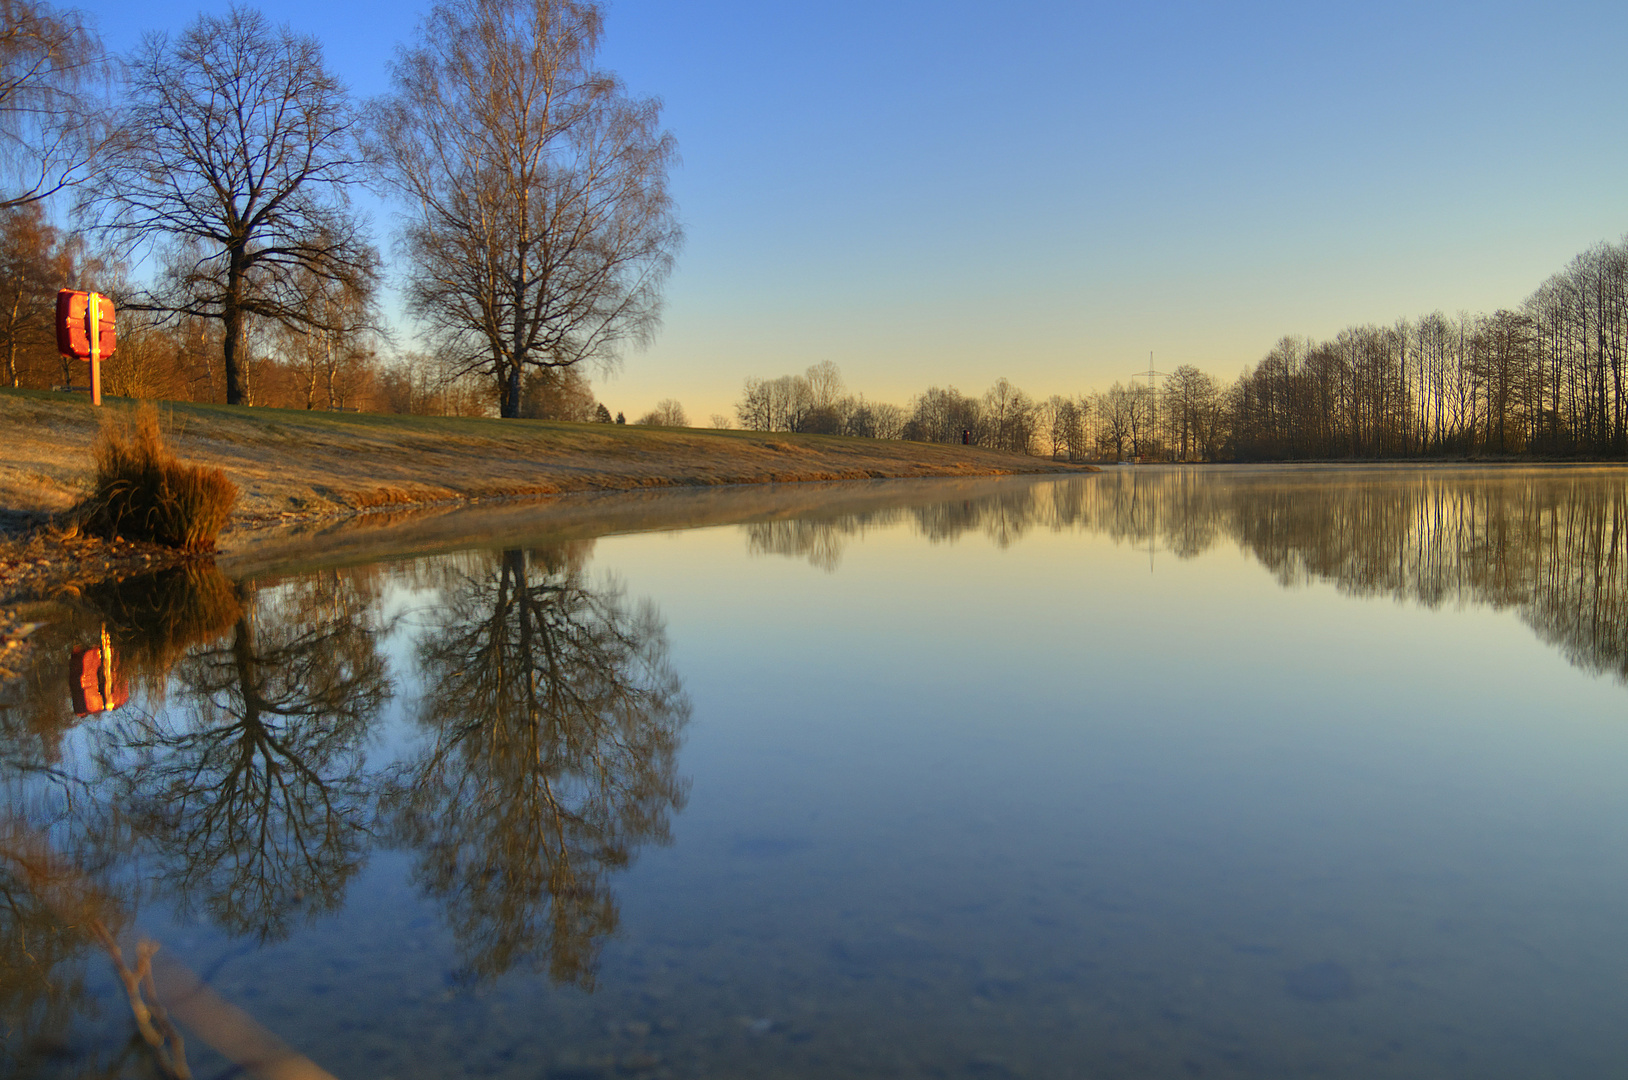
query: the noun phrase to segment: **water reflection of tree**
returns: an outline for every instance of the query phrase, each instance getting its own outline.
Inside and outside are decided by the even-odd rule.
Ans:
[[[1160,470],[1089,478],[1079,501],[1075,525],[1132,544],[1156,543],[1179,558],[1198,554],[1224,540],[1240,544],[1287,587],[1323,580],[1354,596],[1387,596],[1431,606],[1472,603],[1512,609],[1546,642],[1558,647],[1574,665],[1628,682],[1628,477],[1621,472],[1448,470],[1306,471]]]
[[[238,615],[237,599],[230,583],[209,563],[195,563],[155,575],[96,584],[58,610],[57,620],[34,636],[34,663],[21,676],[0,688],[0,1032],[0,1075],[35,1075],[65,1053],[73,1027],[102,1012],[102,1004],[90,988],[89,972],[107,964],[106,952],[87,928],[91,918],[115,929],[127,919],[132,903],[128,886],[112,887],[114,866],[125,854],[123,844],[98,843],[95,824],[114,816],[99,796],[105,787],[94,769],[64,751],[65,736],[83,720],[73,715],[66,678],[72,649],[78,644],[111,642],[119,670],[151,693],[159,691],[170,668],[187,647],[217,635]],[[75,1049],[74,1075],[113,1076],[147,1059],[133,1031],[131,1044]],[[58,880],[44,867],[65,862],[49,851],[48,836],[72,853],[74,883]]]
[[[1018,542],[1034,524],[1055,520],[1055,515],[1045,512],[1053,508],[1042,499],[1039,487],[1021,487],[989,495],[948,499],[904,508],[882,507],[829,517],[808,517],[748,523],[743,526],[751,554],[769,554],[804,559],[817,568],[832,572],[839,566],[844,548],[873,529],[891,527],[904,520],[912,521],[918,533],[933,543],[952,542],[971,532],[981,532],[1002,549]]]
[[[118,819],[134,840],[160,860],[155,879],[186,908],[197,905],[225,929],[266,939],[282,937],[300,906],[309,914],[335,908],[364,857],[373,803],[362,749],[371,725],[392,694],[386,664],[378,649],[379,628],[372,616],[372,594],[359,578],[330,573],[312,576],[254,595],[244,588],[242,612],[223,641],[192,649],[174,665],[170,708],[118,721],[104,747]]]
[[[683,805],[686,787],[676,774],[676,754],[690,708],[677,675],[667,662],[664,624],[650,605],[629,608],[614,585],[592,586],[582,570],[586,548],[506,552],[450,590],[419,650],[420,670],[429,691],[421,701],[420,722],[433,737],[420,757],[400,769],[390,804],[398,840],[417,851],[416,881],[443,905],[463,955],[465,979],[490,978],[522,962],[547,969],[555,979],[591,987],[600,943],[618,922],[609,874],[629,864],[640,845],[669,840],[669,814]]]
[[[0,687],[0,771],[10,775],[53,771],[60,757],[62,738],[77,723],[62,675],[67,669],[71,646],[69,636],[40,632],[33,636],[34,662],[29,669]]]
[[[309,911],[332,907],[359,862],[375,807],[359,750],[369,724],[389,694],[365,576],[327,576],[262,591],[232,585],[211,564],[199,563],[151,577],[105,582],[85,590],[53,625],[39,632],[33,670],[0,691],[0,1033],[0,1075],[125,1075],[149,1060],[144,1043],[80,1045],[74,1030],[107,1010],[89,975],[109,964],[106,941],[87,932],[88,916],[64,905],[94,905],[94,920],[113,930],[129,919],[139,888],[174,894],[182,904],[200,905],[229,930],[267,937],[283,934],[300,897]],[[109,640],[120,668],[145,694],[117,712],[79,721],[67,707],[66,661],[74,644]],[[136,852],[156,860],[142,884],[125,876]],[[41,865],[74,871],[42,888]]]
[[[1527,470],[1509,472],[1469,469],[1293,470],[1123,469],[1052,483],[1025,484],[997,494],[814,520],[781,521],[747,527],[751,551],[801,557],[829,569],[837,566],[843,545],[868,529],[908,521],[930,542],[952,541],[977,530],[1002,546],[1018,542],[1032,527],[1088,531],[1179,558],[1194,557],[1226,541],[1248,550],[1285,588],[1324,580],[1353,595],[1395,597],[1429,605],[1475,603],[1515,609],[1543,640],[1558,647],[1577,666],[1628,681],[1628,478],[1621,471]]]
[[[120,668],[155,696],[162,697],[170,671],[190,647],[219,638],[242,617],[238,588],[211,562],[191,562],[154,574],[126,579],[112,579],[87,587],[82,597],[78,621],[87,634],[96,622],[108,632]]]
[[[71,925],[50,909],[16,863],[0,850],[0,1035],[0,1069],[6,1076],[26,1076],[37,1049],[58,1041],[77,1016],[91,1008],[83,961],[90,952],[90,936],[81,926]]]
[[[115,934],[129,921],[133,889],[116,881],[109,853],[86,841],[75,812],[86,800],[66,797],[76,779],[57,753],[44,758],[8,752],[0,779],[0,1076],[32,1076],[64,1054],[74,1028],[104,1011],[89,973],[108,959],[92,925]],[[100,1047],[79,1059],[75,1075],[123,1076],[122,1066],[141,1057],[137,1043],[116,1047]],[[54,850],[53,833],[74,856],[65,859]]]
[[[868,526],[874,524],[873,515],[856,514],[834,519],[792,519],[755,522],[744,525],[751,554],[768,554],[807,559],[811,566],[833,573],[840,564],[843,549],[848,541],[862,535]]]
[[[1040,485],[1025,484],[987,495],[951,499],[912,507],[909,512],[919,534],[934,543],[951,542],[970,532],[981,532],[1002,549],[1016,543],[1034,526],[1049,521],[1054,507],[1049,500],[1050,490]]]
[[[49,833],[10,813],[0,817],[0,938],[10,949],[0,951],[0,1060],[7,1076],[41,1076],[43,1066],[54,1065],[49,1075],[69,1076],[62,1059],[73,1058],[73,1075],[87,1077],[138,1075],[188,1076],[183,1038],[156,1001],[148,961],[156,948],[144,940],[128,952],[118,939],[129,928],[133,889],[127,884],[108,886],[105,865],[98,873],[59,852]],[[113,968],[125,990],[133,1024],[125,1043],[75,1048],[69,1037],[74,1021],[100,1013],[101,1000],[87,987],[86,968],[94,952]]]

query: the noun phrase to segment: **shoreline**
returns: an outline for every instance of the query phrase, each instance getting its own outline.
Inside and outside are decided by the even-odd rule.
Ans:
[[[0,620],[6,608],[73,595],[90,583],[168,569],[194,560],[228,558],[262,536],[299,529],[309,534],[332,534],[375,520],[485,509],[510,509],[521,513],[569,504],[568,500],[621,495],[631,496],[693,493],[910,480],[977,480],[1093,473],[1099,469],[1075,466],[1069,469],[1006,470],[1001,472],[924,474],[901,477],[833,477],[826,475],[765,481],[648,484],[586,488],[568,491],[486,495],[399,501],[386,504],[261,515],[234,515],[213,551],[186,552],[155,543],[122,539],[111,540],[80,533],[74,525],[61,523],[57,514],[0,508]]]
[[[149,543],[82,535],[57,512],[0,505],[0,685],[27,667],[30,633],[71,609],[82,592],[95,586],[207,560],[235,578],[298,571],[319,562],[350,563],[457,549],[474,540],[523,545],[604,534],[822,516],[898,500],[902,484],[915,488],[906,501],[943,499],[947,484],[956,498],[972,497],[1003,481],[1101,473],[1149,466],[1079,466],[1001,455],[1000,467],[979,469],[967,461],[935,474],[919,467],[909,476],[835,478],[830,473],[733,483],[722,478],[601,477],[602,483],[563,491],[445,495],[370,505],[314,506],[268,514],[235,514],[214,551],[188,553]],[[1246,473],[1300,474],[1310,483],[1321,473],[1524,469],[1538,472],[1624,468],[1621,462],[1412,460],[1408,461],[1227,463],[1206,467]]]
[[[151,543],[124,540],[114,541],[79,534],[76,530],[46,524],[20,533],[11,531],[14,521],[7,521],[0,535],[0,686],[26,671],[32,652],[28,642],[32,634],[46,624],[62,603],[70,603],[86,589],[101,582],[156,573],[202,559],[213,559],[213,553],[189,553]]]
[[[183,402],[155,402],[170,447],[183,462],[220,469],[238,487],[238,501],[217,548],[223,556],[265,530],[296,529],[334,533],[384,514],[548,502],[564,495],[693,490],[733,486],[938,477],[987,477],[1023,474],[1079,474],[1096,468],[970,447],[797,434],[462,417],[432,417],[235,407]],[[93,447],[102,425],[129,416],[140,402],[109,396],[100,410],[79,398],[46,392],[0,389],[0,426],[13,437],[0,467],[0,608],[72,593],[86,584],[180,563],[189,557],[155,546],[112,544],[77,534],[63,516],[89,491]]]
[[[345,517],[370,509],[596,491],[787,482],[1092,471],[1046,459],[964,446],[724,429],[665,428],[547,421],[341,413],[157,402],[161,426],[175,454],[187,463],[221,469],[240,489],[233,525],[257,525],[326,516]],[[110,398],[102,409],[42,392],[0,390],[0,427],[17,435],[10,454],[0,465],[0,507],[35,514],[60,511],[75,503],[88,486],[90,451],[102,423],[130,414],[136,402]]]
[[[665,497],[680,501],[755,489],[770,495],[792,491],[817,500],[835,488],[861,489],[891,481],[991,482],[1010,478],[1093,473],[1098,469],[1077,467],[1066,469],[1007,470],[978,474],[921,475],[899,478],[780,480],[756,483],[675,483],[581,489],[569,492],[459,497],[258,517],[236,515],[214,551],[186,552],[154,543],[89,536],[52,513],[0,507],[0,686],[26,672],[33,654],[28,639],[75,601],[86,590],[104,582],[154,574],[199,561],[228,563],[257,543],[270,551],[257,551],[252,561],[295,561],[318,545],[331,552],[335,541],[356,540],[364,549],[375,549],[390,529],[414,536],[413,524],[433,528],[470,512],[532,520],[554,508],[575,527],[582,516],[601,512],[606,502],[638,502]],[[468,527],[454,528],[460,538],[469,536]],[[417,547],[424,540],[395,541]]]
[[[166,436],[182,461],[222,470],[240,490],[237,505],[214,553],[183,553],[160,546],[82,536],[66,517],[89,489],[93,445],[103,424],[130,415],[139,402],[111,397],[100,411],[84,400],[38,391],[0,390],[0,425],[14,436],[5,460],[0,460],[0,680],[27,665],[27,638],[38,623],[34,610],[70,602],[90,585],[171,568],[199,558],[225,557],[274,532],[316,543],[405,515],[455,514],[462,510],[509,508],[522,515],[572,495],[646,494],[895,479],[972,478],[1097,472],[1097,468],[955,445],[890,442],[833,436],[476,418],[395,416],[156,402]]]

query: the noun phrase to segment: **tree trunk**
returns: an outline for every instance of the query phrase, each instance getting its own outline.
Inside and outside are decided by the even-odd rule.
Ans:
[[[525,329],[525,310],[528,288],[527,259],[530,245],[529,240],[522,238],[518,244],[518,255],[514,286],[514,307],[512,335],[504,400],[501,404],[500,414],[504,418],[516,418],[520,417],[521,378],[526,348]]]
[[[521,369],[517,363],[510,363],[500,386],[500,418],[516,418],[520,417]]]
[[[308,412],[314,410],[315,391],[317,376],[314,364],[308,364],[304,372],[305,408]]]
[[[244,286],[243,255],[241,249],[233,249],[229,255],[227,285],[222,314],[224,329],[223,352],[226,388],[226,404],[231,405],[242,405],[251,403],[245,359],[243,352],[243,313],[240,302]]]
[[[323,335],[326,385],[329,411],[334,411],[340,403],[336,385],[336,373],[331,334],[324,330]]]
[[[20,387],[20,380],[16,362],[17,344],[17,333],[21,300],[23,295],[24,287],[23,279],[19,278],[16,293],[13,301],[7,336],[7,377],[11,388]]]

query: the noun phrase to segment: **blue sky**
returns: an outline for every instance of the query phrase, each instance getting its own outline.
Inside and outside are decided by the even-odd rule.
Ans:
[[[651,348],[628,355],[615,378],[593,377],[601,400],[633,417],[666,396],[682,401],[694,423],[729,409],[747,375],[772,377],[832,359],[854,391],[897,404],[934,383],[977,393],[1003,375],[1036,396],[1103,388],[1138,371],[1189,363],[1228,379],[1286,334],[1331,335],[1348,324],[1514,305],[1583,248],[1628,232],[1626,5],[1567,3],[924,3],[761,4],[735,0],[612,0],[602,60],[638,94],[659,96],[684,158],[673,184],[688,239],[669,284],[665,326]],[[266,14],[323,40],[331,67],[363,96],[388,88],[387,62],[429,5],[297,2],[264,6]],[[195,3],[112,4],[86,4],[111,48],[128,49],[143,30],[179,30],[201,10]],[[375,215],[379,243],[388,246],[389,211]]]

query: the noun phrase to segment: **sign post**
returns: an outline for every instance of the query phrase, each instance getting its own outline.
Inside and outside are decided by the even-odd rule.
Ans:
[[[88,309],[87,324],[92,330],[89,336],[92,405],[101,406],[100,351],[100,295],[92,292],[88,299]]]
[[[112,301],[100,294],[64,289],[59,291],[56,310],[56,324],[59,352],[66,357],[87,360],[90,365],[92,403],[98,407],[101,403],[100,361],[114,354],[116,346],[115,311]]]

